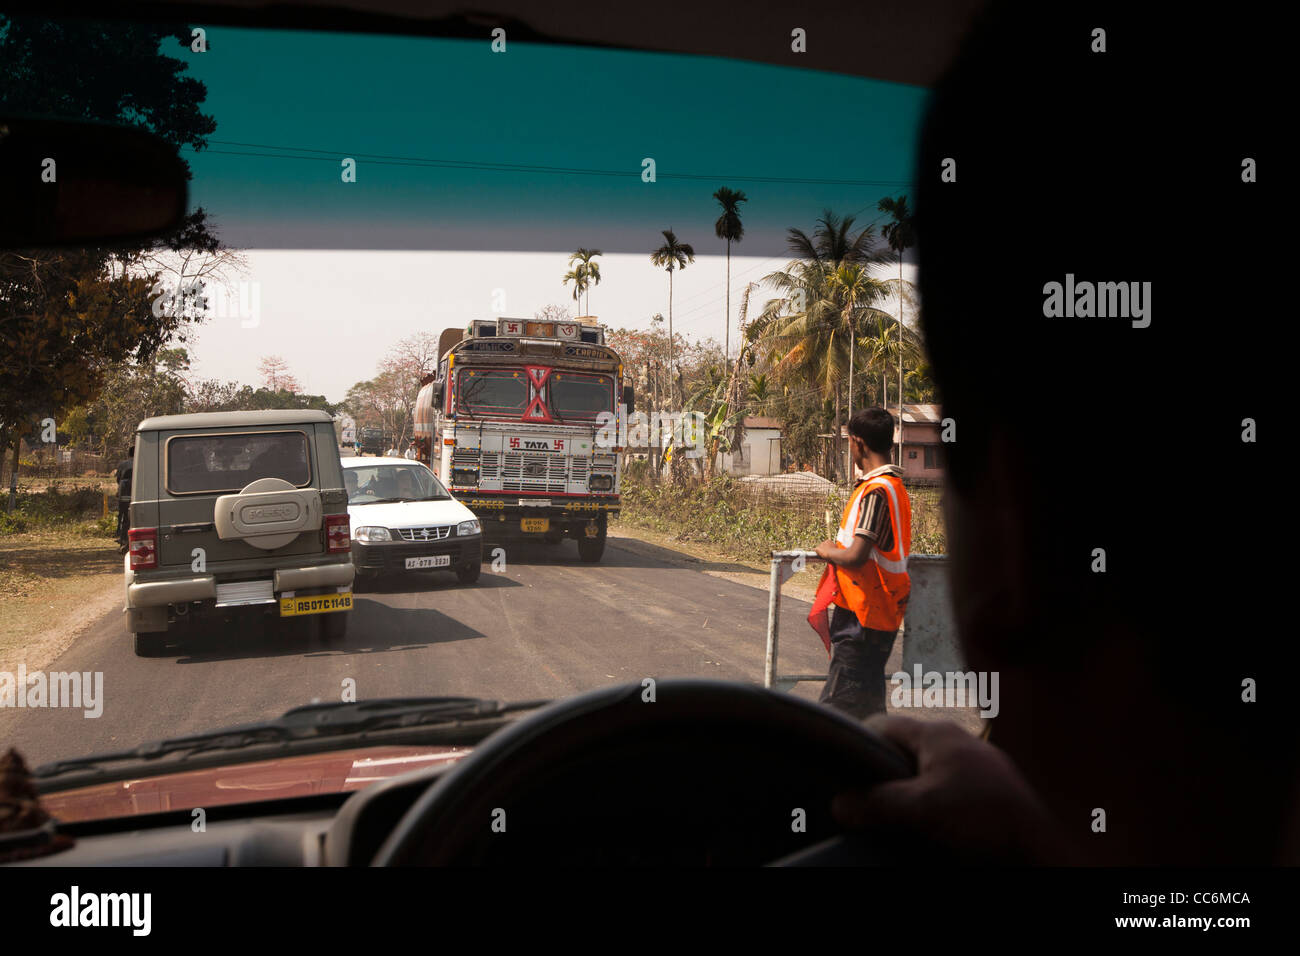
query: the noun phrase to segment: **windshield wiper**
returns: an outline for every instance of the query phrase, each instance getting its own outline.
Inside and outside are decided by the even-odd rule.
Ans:
[[[58,761],[40,766],[32,771],[33,778],[46,779],[79,770],[100,770],[106,764],[134,761],[146,762],[172,756],[184,761],[202,753],[237,750],[263,744],[290,744],[392,729],[431,726],[501,717],[519,711],[537,709],[550,701],[538,700],[511,703],[468,697],[425,697],[421,698],[386,698],[352,703],[332,702],[297,707],[272,720],[226,728],[200,734],[145,743],[132,749]]]

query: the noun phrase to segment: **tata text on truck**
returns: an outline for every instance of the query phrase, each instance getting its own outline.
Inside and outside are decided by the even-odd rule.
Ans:
[[[605,331],[590,318],[558,323],[505,318],[473,321],[465,331],[450,329],[442,334],[438,372],[421,385],[415,415],[415,433],[422,455],[453,493],[481,518],[485,540],[532,538],[554,542],[574,537],[582,560],[596,563],[603,554],[609,517],[619,510],[621,449],[600,438],[611,415],[624,416],[632,409],[632,389],[624,386],[620,356],[604,343]]]

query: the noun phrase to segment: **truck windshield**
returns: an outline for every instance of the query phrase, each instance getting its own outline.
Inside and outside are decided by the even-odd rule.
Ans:
[[[612,380],[605,376],[566,372],[556,372],[551,377],[551,401],[554,411],[565,419],[595,419],[601,412],[612,412],[613,390]]]
[[[460,411],[472,414],[498,414],[519,416],[524,411],[528,396],[527,382],[523,372],[519,370],[497,369],[465,369],[460,371],[458,378],[457,403]]]

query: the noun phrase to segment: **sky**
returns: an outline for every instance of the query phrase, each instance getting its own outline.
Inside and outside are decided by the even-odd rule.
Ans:
[[[787,263],[787,228],[811,230],[824,209],[882,222],[875,205],[882,196],[910,194],[915,141],[925,97],[923,89],[861,78],[713,58],[508,43],[504,54],[484,42],[211,28],[206,53],[170,49],[208,89],[204,108],[218,123],[206,150],[183,152],[194,172],[190,205],[207,208],[224,243],[244,251],[246,271],[228,277],[245,308],[219,308],[191,339],[195,375],[255,383],[259,358],[274,353],[287,359],[304,390],[338,401],[353,383],[371,377],[380,358],[400,337],[500,315],[529,316],[552,302],[579,312],[562,280],[573,248],[601,248],[602,283],[592,290],[590,311],[610,327],[647,328],[651,314],[668,311],[668,277],[648,261],[667,227],[696,249],[696,261],[674,276],[674,329],[691,337],[724,338],[725,243],[713,234],[718,186],[744,190],[745,237],[732,248],[732,325],[744,285]],[[343,159],[356,161],[355,183],[342,181]],[[654,182],[643,176],[646,158],[654,161]]]

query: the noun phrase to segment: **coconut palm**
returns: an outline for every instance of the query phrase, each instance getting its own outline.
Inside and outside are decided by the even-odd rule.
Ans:
[[[726,284],[726,312],[724,342],[724,359],[729,357],[730,301],[730,249],[732,241],[739,242],[743,237],[744,229],[738,210],[740,204],[746,202],[747,198],[743,192],[725,187],[721,187],[713,194],[713,198],[718,202],[722,209],[722,214],[715,223],[715,236],[727,241]]]
[[[856,344],[859,323],[868,318],[878,319],[881,314],[870,307],[870,303],[880,298],[884,293],[884,284],[869,276],[865,267],[858,262],[848,262],[840,265],[826,276],[826,284],[833,299],[840,303],[842,324],[849,330],[849,368],[847,396],[848,400],[847,419],[851,421],[853,414],[853,384]],[[846,456],[845,466],[846,474],[851,474],[851,464]]]
[[[901,355],[896,331],[897,321],[891,314],[873,309],[873,315],[869,317],[867,327],[860,335],[859,346],[863,351],[865,371],[868,375],[880,374],[881,405],[887,407],[889,403],[889,372],[898,366],[900,358],[916,369],[924,365],[924,350],[920,336],[911,330],[905,330]],[[910,371],[906,376],[918,388],[922,388],[926,377],[915,378]]]
[[[826,400],[833,397],[837,463],[844,461],[838,435],[841,405],[840,381],[851,362],[852,345],[859,326],[874,315],[870,303],[879,297],[883,287],[868,275],[868,268],[889,261],[888,254],[880,247],[872,225],[855,230],[853,216],[839,217],[827,209],[811,236],[796,228],[789,229],[788,246],[797,257],[782,270],[764,277],[781,295],[769,301],[755,323],[755,334],[774,372],[784,381],[812,381]]]
[[[652,263],[655,267],[663,268],[668,272],[669,282],[669,313],[668,317],[669,359],[669,404],[673,404],[672,389],[675,381],[673,352],[674,338],[672,319],[672,301],[673,271],[680,269],[684,269],[688,263],[693,263],[695,256],[693,248],[690,244],[679,242],[671,228],[661,231],[665,239],[664,244],[650,254]]]
[[[576,269],[581,271],[583,279],[583,289],[587,294],[587,304],[583,314],[590,315],[589,291],[591,286],[600,284],[601,277],[599,264],[593,261],[595,257],[602,255],[601,250],[593,249],[579,248],[569,258],[569,264],[572,269],[577,262]]]

